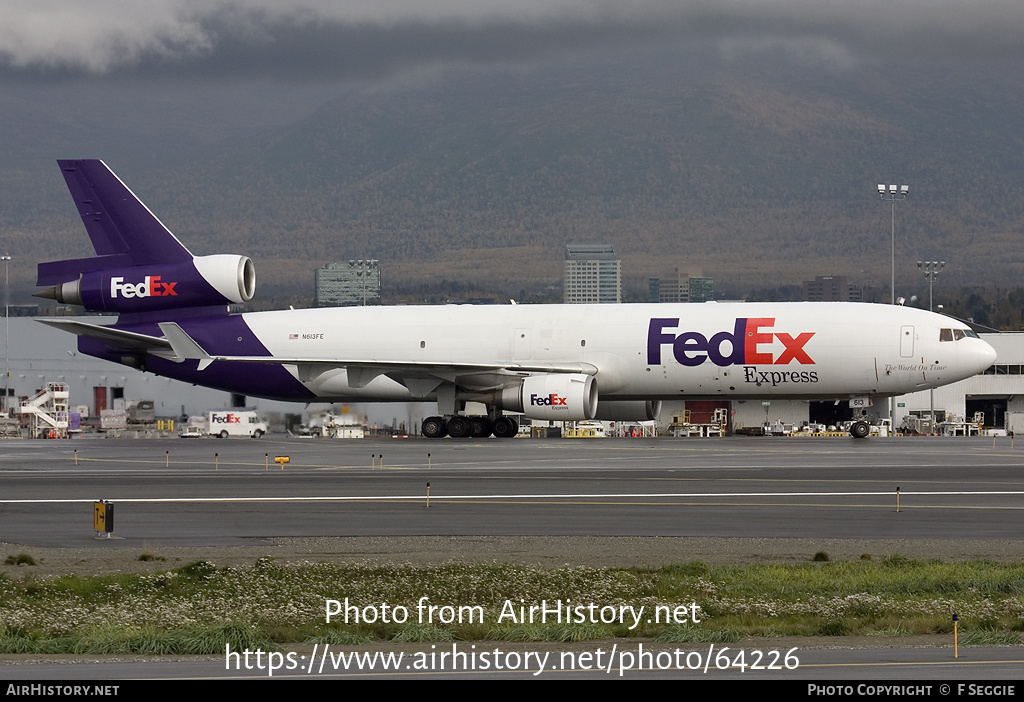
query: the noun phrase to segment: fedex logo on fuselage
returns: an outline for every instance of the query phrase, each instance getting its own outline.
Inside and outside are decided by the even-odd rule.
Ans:
[[[124,298],[149,297],[176,296],[175,286],[178,282],[161,282],[161,276],[145,276],[143,282],[135,284],[124,282],[124,277],[112,277],[110,281],[110,298],[116,298],[120,296]]]
[[[722,330],[709,338],[698,332],[689,331],[677,333],[671,330],[679,326],[679,318],[651,318],[647,346],[647,365],[661,365],[663,346],[670,345],[673,357],[683,366],[698,366],[708,360],[718,366],[767,364],[776,365],[785,365],[795,361],[801,364],[815,364],[813,360],[803,348],[813,336],[815,332],[803,332],[795,336],[782,332],[774,332],[769,329],[775,325],[775,318],[737,318],[732,332]],[[777,339],[785,347],[776,358],[768,347]]]
[[[226,415],[222,415],[212,414],[210,418],[213,423],[241,423],[241,416],[230,413]]]

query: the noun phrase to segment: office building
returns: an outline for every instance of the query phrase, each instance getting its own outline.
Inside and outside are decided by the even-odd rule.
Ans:
[[[713,278],[707,277],[690,277],[688,281],[689,285],[689,301],[697,303],[710,301],[714,299]]]
[[[563,302],[570,304],[613,303],[621,303],[621,263],[616,257],[613,246],[607,245],[574,245],[566,245],[564,266],[563,293]]]
[[[806,281],[802,282],[803,292],[803,300],[808,301],[861,301],[862,293],[860,287],[849,285],[847,276],[816,276],[813,281]]]
[[[713,299],[713,278],[681,274],[677,267],[674,277],[658,278],[649,278],[649,302],[662,303],[703,302]]]
[[[330,263],[315,272],[316,307],[372,305],[380,304],[380,272],[378,259],[356,259],[345,262]]]

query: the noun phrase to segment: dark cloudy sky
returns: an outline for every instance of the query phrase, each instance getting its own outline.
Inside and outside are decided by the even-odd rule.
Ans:
[[[712,42],[726,57],[753,55],[765,49],[783,47],[802,60],[826,60],[843,64],[906,59],[1007,59],[1024,55],[1024,5],[1017,0],[895,0],[511,0],[500,2],[481,0],[165,0],[138,2],[121,0],[4,0],[0,5],[0,77],[45,80],[85,74],[190,79],[278,78],[312,80],[372,79],[446,63],[502,63],[537,60],[563,52],[600,50],[675,42]]]
[[[558,90],[583,79],[597,96],[614,66],[637,76],[664,57],[685,69],[678,75],[703,76],[718,67],[753,67],[753,75],[788,74],[789,87],[804,85],[804,67],[826,67],[824,84],[836,73],[844,74],[852,115],[862,99],[885,102],[917,85],[937,111],[966,86],[1004,76],[992,89],[960,99],[1011,124],[998,134],[1018,134],[1016,103],[1000,99],[1024,91],[1024,2],[1015,0],[500,0],[0,0],[0,200],[0,244],[25,258],[50,259],[53,253],[32,250],[35,229],[68,232],[76,247],[86,245],[53,159],[77,157],[103,158],[174,225],[175,195],[170,186],[219,154],[264,145],[303,120],[364,91],[374,97],[377,86],[403,88],[459,76],[461,68],[477,82],[515,80],[514,73],[555,75],[524,84]],[[906,155],[917,152],[912,119],[895,108],[895,128],[879,131],[879,178],[904,178]],[[874,92],[860,87],[884,74],[893,81]],[[951,134],[972,120],[951,121]]]

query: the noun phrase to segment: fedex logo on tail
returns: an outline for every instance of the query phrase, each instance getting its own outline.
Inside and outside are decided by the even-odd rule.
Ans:
[[[120,296],[124,298],[177,296],[175,289],[177,282],[161,282],[161,276],[145,276],[143,282],[135,284],[124,282],[124,277],[111,277],[110,282],[110,298],[116,298]]]
[[[672,354],[678,363],[685,366],[698,366],[708,360],[721,367],[736,365],[785,365],[795,361],[800,364],[815,364],[804,348],[815,332],[803,332],[794,336],[784,332],[771,331],[776,318],[737,318],[732,332],[722,331],[708,337],[698,332],[677,332],[671,331],[679,325],[679,318],[651,318],[647,346],[647,361],[649,365],[661,365],[663,347],[670,345]],[[769,347],[776,339],[783,344],[782,350],[776,357]]]

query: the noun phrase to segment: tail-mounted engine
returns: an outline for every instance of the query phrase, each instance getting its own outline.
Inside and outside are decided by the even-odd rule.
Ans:
[[[220,254],[194,257],[190,260],[169,263],[94,270],[81,273],[77,279],[58,284],[35,295],[54,299],[61,303],[80,305],[91,311],[126,313],[248,302],[253,297],[255,290],[255,268],[250,258],[244,256]]]

